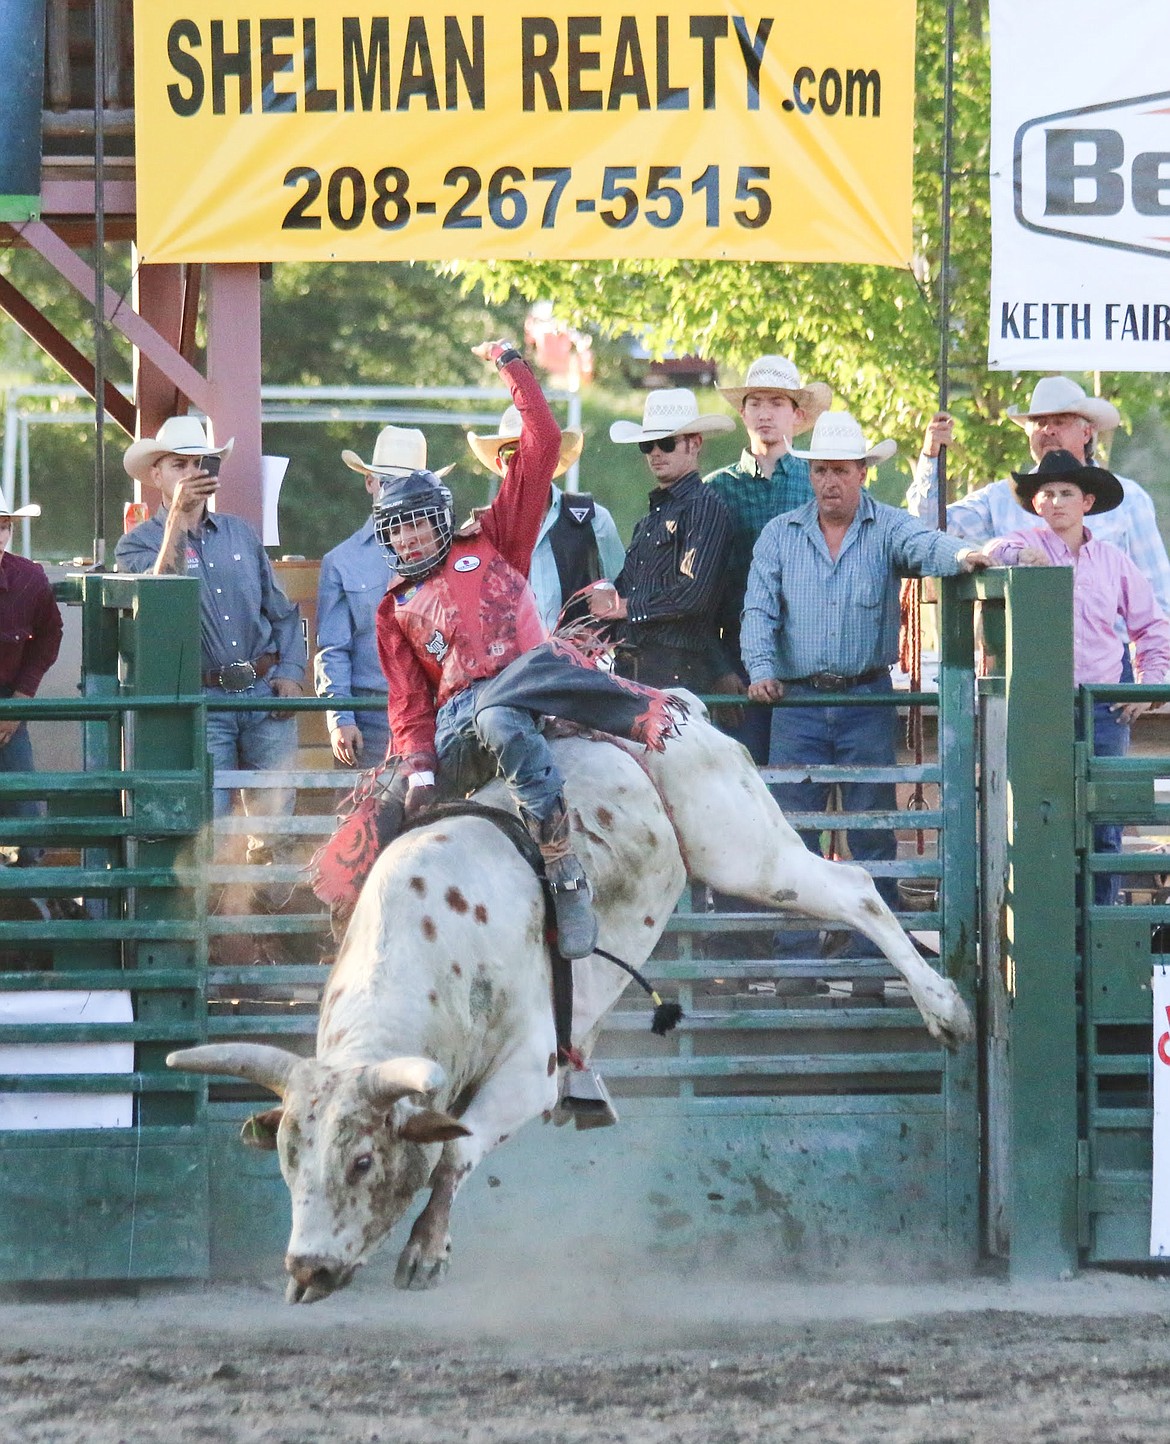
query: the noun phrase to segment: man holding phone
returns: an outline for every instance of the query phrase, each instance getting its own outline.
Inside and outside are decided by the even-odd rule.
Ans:
[[[195,416],[167,418],[154,438],[135,441],[124,454],[124,468],[133,479],[159,488],[164,504],[160,512],[119,539],[115,554],[119,571],[197,577],[201,580],[202,683],[207,696],[300,697],[307,655],[298,607],[281,590],[259,537],[244,519],[208,509],[217,490],[220,463],[231,454],[232,440],[218,448]],[[280,770],[294,766],[297,748],[295,713],[212,711],[208,712],[208,745],[216,770]],[[292,789],[246,792],[244,805],[249,815],[291,813],[296,798]],[[268,860],[272,851],[260,838],[249,838],[249,860]],[[230,811],[231,791],[216,787],[214,804],[217,817]]]

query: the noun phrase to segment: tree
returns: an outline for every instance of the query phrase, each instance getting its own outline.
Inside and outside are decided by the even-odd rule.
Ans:
[[[914,190],[915,254],[909,268],[694,261],[664,261],[467,263],[451,268],[495,302],[518,291],[529,299],[550,299],[567,323],[610,335],[648,330],[651,347],[699,352],[741,369],[765,350],[793,355],[804,375],[826,380],[871,434],[897,436],[904,456],[916,454],[923,425],[937,404],[943,68],[945,0],[919,0]],[[950,368],[957,437],[950,469],[953,489],[959,494],[1021,463],[1020,435],[1015,427],[999,425],[1010,403],[1025,403],[1035,379],[986,369],[990,258],[989,149],[990,64],[985,0],[957,0],[952,213]],[[1104,390],[1133,422],[1168,394],[1164,378],[1129,373],[1110,377]]]

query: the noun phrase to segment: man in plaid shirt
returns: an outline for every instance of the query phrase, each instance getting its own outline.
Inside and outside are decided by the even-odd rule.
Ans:
[[[704,479],[721,497],[731,518],[732,533],[727,568],[727,582],[719,618],[721,639],[728,655],[738,663],[740,655],[740,619],[755,542],[765,525],[774,517],[813,500],[808,463],[791,452],[792,438],[810,429],[831,403],[832,391],[825,383],[811,382],[805,387],[793,362],[782,356],[763,356],[750,365],[743,386],[718,388],[740,413],[750,440],[738,463],[710,474]],[[734,725],[727,728],[750,752],[758,765],[769,763],[771,709],[753,706],[737,709]],[[737,668],[746,690],[746,673]]]

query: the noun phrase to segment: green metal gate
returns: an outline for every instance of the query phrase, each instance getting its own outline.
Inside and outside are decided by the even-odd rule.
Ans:
[[[1013,1267],[1063,1268],[1069,1207],[1076,1241],[1076,1066],[1071,951],[1043,974],[1044,987],[1063,967],[1070,985],[1056,1012],[1074,1021],[1070,1056],[1035,1011],[1030,983],[1011,998],[1013,1050],[1006,1079],[982,1070],[977,1046],[944,1055],[891,983],[884,1008],[851,997],[850,978],[890,974],[881,962],[771,959],[739,941],[772,933],[775,915],[717,914],[695,889],[673,920],[651,971],[687,1010],[686,1025],[666,1041],[650,1037],[647,1010],[631,995],[616,1010],[598,1053],[624,1118],[620,1128],[581,1135],[532,1125],[474,1174],[457,1212],[460,1240],[495,1249],[572,1236],[631,1249],[722,1256],[742,1248],[762,1269],[970,1269],[989,1236],[994,1195],[981,1187],[980,1157],[998,1149],[1010,1205]],[[0,790],[50,794],[50,820],[20,825],[33,835],[84,847],[81,869],[37,869],[37,892],[86,898],[88,918],[50,924],[0,923],[0,938],[52,944],[36,972],[0,971],[0,989],[117,988],[131,992],[135,1021],[112,1026],[0,1025],[0,1044],[116,1038],[134,1042],[134,1073],[50,1079],[53,1089],[132,1089],[137,1104],[128,1130],[0,1133],[0,1279],[233,1275],[276,1268],[288,1232],[288,1201],[273,1157],[240,1148],[237,1127],[259,1097],[242,1084],[211,1084],[164,1070],[167,1050],[209,1038],[255,1038],[311,1052],[328,930],[320,911],[296,901],[276,917],[227,916],[208,911],[220,888],[255,881],[255,870],[211,856],[213,846],[249,824],[232,818],[212,832],[197,649],[197,586],[182,579],[86,577],[77,593],[85,609],[85,697],[71,703],[0,703],[0,714],[86,717],[86,772],[0,781]],[[1022,575],[1003,582],[950,581],[942,589],[938,747],[922,765],[899,770],[899,782],[928,792],[928,809],[850,818],[850,825],[897,826],[910,844],[888,874],[939,880],[935,909],[902,919],[919,932],[938,934],[942,967],[975,1005],[978,919],[977,691],[973,667],[977,608],[992,632],[1001,615],[1017,661],[1026,642],[1015,622],[1054,578]],[[1053,938],[1059,910],[1012,909],[1044,871],[1031,839],[1056,832],[1045,770],[1036,760],[1012,783],[1007,858],[1014,884],[1005,900],[1014,966]],[[307,846],[330,827],[329,775],[303,774],[306,796],[318,792],[318,814],[304,800],[289,828]],[[1023,683],[1015,665],[1003,683],[1009,770],[1027,749],[1026,708],[1009,705]],[[227,957],[225,939],[284,938],[292,955],[281,962]],[[1033,1084],[1063,1107],[1050,1139],[1020,1100]],[[801,975],[827,979],[828,994],[786,998],[782,984]],[[17,1071],[0,1078],[0,1094],[46,1087]],[[1015,1043],[1037,1037],[1042,1054],[1024,1066]],[[265,879],[294,885],[296,867],[275,863]],[[1074,1080],[1070,1096],[1060,1088],[1056,1055]],[[13,893],[26,884],[8,870],[0,889]],[[1007,1139],[989,1117],[1008,1112]],[[983,683],[985,707],[998,684]],[[829,815],[804,822],[831,828]]]

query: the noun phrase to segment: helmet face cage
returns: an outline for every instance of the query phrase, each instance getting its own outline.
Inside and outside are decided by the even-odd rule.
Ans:
[[[440,498],[404,498],[404,503],[375,508],[374,527],[376,539],[386,552],[391,565],[401,577],[411,578],[423,575],[431,570],[445,558],[452,544],[454,526],[451,505]],[[420,525],[424,522],[430,523],[433,541],[421,556],[404,559],[394,547],[393,532]]]

